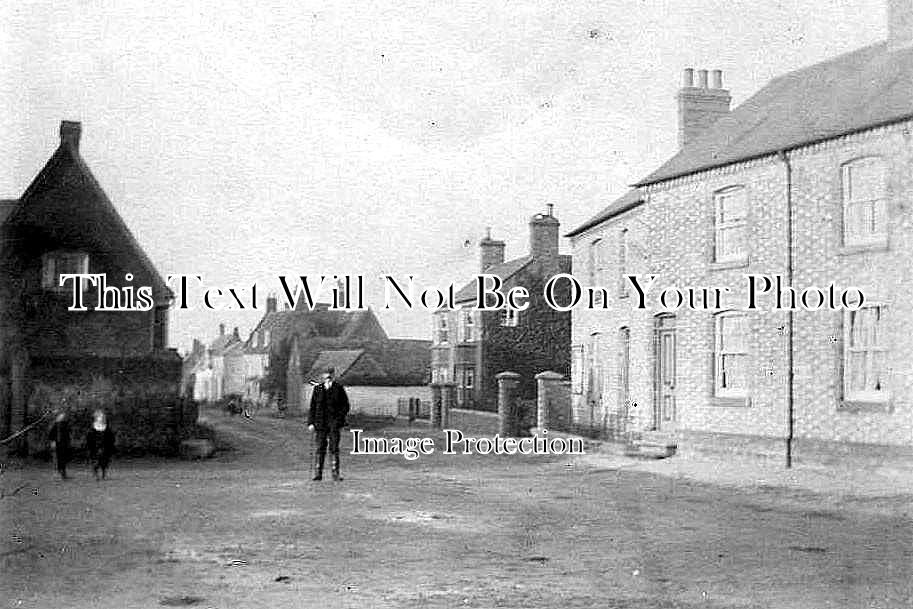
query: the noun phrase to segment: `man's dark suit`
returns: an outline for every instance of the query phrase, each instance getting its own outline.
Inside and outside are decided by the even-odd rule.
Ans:
[[[321,480],[327,447],[333,458],[332,471],[334,479],[339,479],[340,460],[339,453],[340,429],[346,426],[346,420],[349,410],[349,403],[347,395],[342,385],[334,381],[328,388],[323,384],[316,385],[312,393],[308,419],[308,425],[313,425],[316,435],[317,448],[314,465],[315,471],[314,479]]]

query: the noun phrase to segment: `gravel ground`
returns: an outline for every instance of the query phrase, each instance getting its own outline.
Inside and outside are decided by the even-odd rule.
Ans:
[[[598,467],[593,460],[535,456],[445,456],[438,453],[409,462],[399,456],[349,456],[350,438],[344,435],[343,482],[311,482],[307,467],[311,445],[299,420],[210,416],[215,427],[235,447],[203,462],[144,459],[115,461],[109,480],[96,484],[86,465],[76,464],[71,481],[55,480],[49,464],[7,463],[0,480],[0,607],[303,607],[510,608],[597,607],[610,609],[671,608],[880,608],[913,606],[913,530],[908,493],[870,499],[878,511],[858,501],[841,504],[812,493],[777,487],[737,488],[669,477],[625,467]],[[370,432],[402,436],[410,432],[394,428]],[[412,435],[430,435],[419,427]]]

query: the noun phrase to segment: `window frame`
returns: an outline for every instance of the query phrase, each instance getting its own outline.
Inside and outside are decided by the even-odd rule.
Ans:
[[[890,309],[883,301],[866,301],[860,309],[844,311],[843,320],[843,345],[841,357],[842,367],[842,394],[844,403],[873,404],[889,404],[893,398],[890,384],[888,359],[889,345],[882,342],[888,335],[882,325]],[[865,373],[871,375],[873,354],[881,353],[884,368],[879,372],[885,387],[877,390],[851,390],[850,385],[852,377],[851,366],[852,353],[866,353]],[[855,314],[870,309],[878,309],[877,321],[874,333],[876,340],[874,345],[864,345],[858,348],[853,347],[853,322]]]
[[[713,207],[714,211],[713,224],[713,262],[725,264],[729,263],[746,262],[749,256],[748,235],[748,220],[749,216],[748,189],[743,185],[733,185],[714,191],[713,196]],[[742,231],[740,248],[738,252],[725,256],[721,256],[722,231],[730,231],[739,229]],[[735,220],[723,220],[723,206],[726,199],[731,197],[736,193],[740,193],[743,199],[743,211],[741,216]]]
[[[506,306],[502,309],[501,320],[501,327],[518,327],[519,325],[520,311],[512,307]]]
[[[476,327],[475,319],[472,311],[464,309],[459,312],[459,342],[468,343],[476,342],[476,337],[475,333]]]
[[[724,310],[713,315],[713,330],[714,342],[713,355],[714,359],[713,372],[714,381],[713,386],[713,396],[719,398],[741,400],[747,400],[750,396],[750,379],[746,377],[746,387],[742,389],[731,389],[723,386],[726,372],[724,361],[726,356],[744,357],[746,362],[750,363],[751,354],[746,337],[749,333],[747,325],[749,318],[746,312],[735,310]],[[724,321],[726,319],[740,318],[745,325],[738,350],[730,348],[724,343]],[[747,364],[745,368],[746,372],[751,368]]]
[[[435,331],[436,344],[449,344],[449,326],[447,318],[447,315],[442,313],[436,316]]]
[[[41,271],[40,282],[42,290],[54,292],[66,292],[71,289],[68,285],[60,286],[60,274],[88,274],[89,270],[89,253],[81,250],[73,250],[59,249],[46,252],[41,256]],[[74,273],[69,271],[62,273],[58,270],[58,262],[64,258],[75,258],[79,257],[78,263],[79,269]],[[88,281],[82,281],[82,290],[86,291],[90,285]],[[49,267],[50,263],[54,265]]]
[[[845,162],[840,165],[840,186],[839,190],[841,207],[842,227],[842,246],[851,248],[885,245],[888,240],[890,225],[888,215],[889,187],[889,169],[887,161],[880,155],[868,155],[854,158]],[[878,196],[857,199],[852,194],[852,173],[855,168],[860,168],[876,165],[881,169],[881,189]],[[871,206],[871,219],[874,224],[880,215],[882,227],[880,231],[872,232],[866,236],[866,232],[852,229],[854,224],[851,220],[851,211],[856,207]]]

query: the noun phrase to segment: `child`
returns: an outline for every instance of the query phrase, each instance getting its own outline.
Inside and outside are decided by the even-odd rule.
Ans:
[[[63,480],[67,479],[66,467],[70,458],[70,441],[69,424],[66,411],[60,411],[56,416],[55,420],[49,431],[49,438],[51,450],[54,452],[56,463],[56,469]]]
[[[95,478],[99,481],[99,471],[101,479],[105,479],[107,469],[114,451],[114,433],[107,421],[104,411],[100,409],[96,409],[93,414],[93,422],[87,436],[87,443]]]

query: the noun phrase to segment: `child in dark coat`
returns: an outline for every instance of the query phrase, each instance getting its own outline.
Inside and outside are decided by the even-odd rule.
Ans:
[[[107,421],[104,411],[98,409],[93,414],[93,422],[87,434],[87,445],[92,462],[93,472],[97,480],[106,478],[106,472],[115,449],[114,433]]]
[[[68,419],[66,411],[61,411],[56,415],[55,420],[49,430],[48,437],[51,449],[54,453],[57,470],[62,479],[67,479],[66,467],[70,459],[70,435]]]

